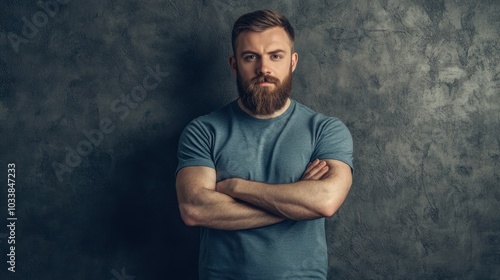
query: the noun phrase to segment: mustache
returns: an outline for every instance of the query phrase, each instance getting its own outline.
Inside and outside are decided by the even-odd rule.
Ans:
[[[270,75],[259,75],[251,80],[251,82],[255,84],[260,83],[266,82],[270,83],[274,83],[276,84],[280,82],[279,79]]]

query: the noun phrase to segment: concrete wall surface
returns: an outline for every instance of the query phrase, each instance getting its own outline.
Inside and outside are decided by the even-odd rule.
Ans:
[[[340,118],[350,128],[355,144],[355,173],[351,193],[338,213],[327,221],[329,260],[329,279],[500,279],[500,1],[459,0],[289,1],[183,1],[11,0],[0,2],[0,279],[197,279],[198,229],[185,226],[180,219],[175,190],[176,147],[183,127],[194,118],[219,108],[237,97],[235,82],[227,61],[231,53],[230,33],[233,22],[242,14],[259,9],[275,9],[288,17],[296,31],[295,47],[299,55],[292,97],[317,111]],[[8,187],[8,173],[16,172],[15,186]],[[13,246],[15,273],[8,270]]]

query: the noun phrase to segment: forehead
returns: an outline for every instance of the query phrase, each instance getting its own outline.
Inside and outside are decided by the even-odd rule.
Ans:
[[[265,52],[274,49],[281,49],[289,51],[291,50],[292,43],[289,37],[284,28],[280,27],[274,27],[261,32],[247,31],[240,33],[236,40],[236,48],[237,53],[244,51]]]

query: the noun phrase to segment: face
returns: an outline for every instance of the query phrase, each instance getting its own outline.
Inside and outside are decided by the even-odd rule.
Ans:
[[[292,44],[287,34],[283,28],[277,27],[260,32],[247,31],[240,34],[236,41],[236,45],[235,56],[230,58],[230,62],[233,70],[237,77],[237,83],[239,95],[244,106],[253,113],[259,115],[269,115],[282,108],[290,95],[292,84],[292,73],[295,69],[298,59],[298,53],[292,53]]]

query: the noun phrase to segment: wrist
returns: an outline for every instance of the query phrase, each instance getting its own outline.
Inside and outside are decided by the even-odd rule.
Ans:
[[[235,196],[237,192],[237,188],[243,184],[244,182],[244,180],[239,178],[232,178],[229,180],[231,180],[230,184],[228,184],[229,186],[227,191],[231,196],[235,197]]]
[[[237,185],[240,183],[241,179],[237,178],[228,178],[216,184],[216,191],[223,193],[230,196],[234,196],[233,195],[236,185]]]

